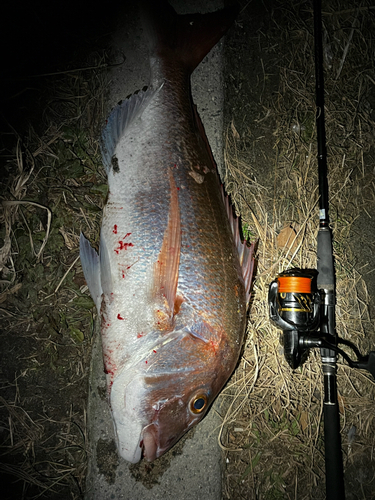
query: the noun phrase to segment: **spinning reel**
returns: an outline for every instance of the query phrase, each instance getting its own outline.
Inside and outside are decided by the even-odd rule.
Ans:
[[[281,273],[270,285],[268,298],[270,319],[283,332],[281,336],[280,341],[283,346],[286,360],[292,369],[298,368],[306,359],[310,348],[318,347],[324,349],[328,349],[340,354],[352,368],[359,368],[368,370],[375,377],[375,352],[371,351],[368,355],[363,356],[353,343],[322,331],[320,319],[325,315],[320,313],[325,304],[327,295],[324,290],[318,291],[317,286],[317,278],[318,272],[315,270],[294,268]],[[353,361],[337,344],[344,344],[352,349],[357,357],[357,361]]]

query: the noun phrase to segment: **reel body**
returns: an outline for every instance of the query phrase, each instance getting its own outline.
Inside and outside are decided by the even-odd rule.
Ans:
[[[296,369],[305,362],[309,348],[320,348],[322,357],[329,366],[332,362],[331,358],[327,358],[327,352],[331,351],[332,355],[339,354],[346,360],[350,367],[368,370],[375,379],[375,350],[363,356],[353,343],[327,331],[328,306],[333,307],[334,303],[330,303],[330,295],[323,290],[319,292],[317,288],[317,281],[318,271],[311,269],[303,269],[295,268],[283,272],[270,284],[268,298],[270,320],[283,332],[279,341],[283,345],[285,358],[292,369]],[[352,360],[346,352],[339,348],[337,344],[343,344],[352,349],[357,357],[357,361]]]
[[[283,334],[280,340],[283,346],[285,358],[292,369],[295,369],[303,363],[307,354],[308,348],[305,344],[305,338],[310,334],[315,333],[319,326],[320,314],[320,296],[317,290],[316,283],[317,271],[315,270],[294,268],[281,273],[278,276],[270,285],[268,298],[270,318],[276,326],[282,330]]]

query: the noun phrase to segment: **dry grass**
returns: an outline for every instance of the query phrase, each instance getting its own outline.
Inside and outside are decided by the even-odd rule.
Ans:
[[[293,267],[316,268],[316,239],[318,227],[318,201],[316,143],[314,122],[315,96],[311,13],[305,13],[305,22],[301,18],[300,4],[289,11],[281,7],[274,19],[276,36],[283,38],[279,88],[276,97],[265,104],[265,117],[273,115],[275,126],[273,131],[275,156],[270,155],[266,158],[274,185],[262,184],[261,175],[256,176],[243,145],[246,141],[232,125],[228,128],[226,150],[227,180],[248,232],[259,239],[258,264],[245,349],[238,368],[222,395],[227,408],[220,431],[220,445],[226,451],[227,466],[224,498],[324,498],[324,452],[321,420],[323,385],[319,352],[312,352],[304,366],[293,373],[285,361],[279,341],[280,332],[269,321],[267,296],[269,285],[279,272]],[[365,156],[371,146],[375,129],[368,98],[374,76],[373,59],[374,48],[371,33],[375,26],[375,20],[360,10],[336,12],[331,5],[331,11],[324,16],[326,31],[332,38],[325,43],[326,67],[326,122],[328,151],[331,224],[333,230],[337,283],[337,328],[339,335],[352,341],[364,352],[375,346],[375,332],[369,316],[366,284],[353,264],[353,256],[349,243],[353,223],[362,211],[373,213],[375,190],[370,166],[365,164]],[[339,359],[338,380],[344,460],[347,469],[360,457],[373,457],[375,442],[375,381],[365,372],[352,370]],[[371,491],[373,478],[369,477],[363,491]],[[269,46],[277,43],[270,33]]]
[[[19,498],[66,498],[67,490],[73,499],[82,496],[86,463],[85,387],[92,339],[83,326],[93,319],[78,258],[78,241],[81,228],[93,242],[99,233],[100,214],[106,194],[106,180],[100,165],[97,137],[97,121],[103,114],[104,85],[101,70],[106,64],[101,57],[88,62],[91,71],[74,71],[49,77],[54,86],[46,113],[46,131],[41,137],[31,128],[27,138],[16,138],[14,149],[7,157],[2,184],[0,270],[0,313],[3,348],[15,354],[11,369],[1,375],[0,411],[2,471],[13,477],[19,486]],[[260,97],[265,112],[258,119],[259,127],[273,120],[273,155],[260,152],[271,166],[271,185],[254,173],[245,144],[258,142],[254,130],[241,135],[233,122],[228,129],[226,151],[227,176],[225,180],[242,215],[246,231],[259,239],[258,265],[246,345],[238,368],[222,395],[227,408],[220,431],[220,444],[226,453],[227,465],[224,498],[323,498],[324,466],[322,431],[322,382],[320,358],[314,351],[300,370],[292,372],[282,356],[278,331],[269,323],[267,299],[269,284],[279,272],[290,267],[316,267],[317,202],[317,169],[314,123],[314,90],[311,13],[297,3],[288,12],[282,4],[276,13],[265,49],[280,74],[280,88],[272,98],[265,95],[267,68],[263,68]],[[366,154],[375,135],[368,96],[375,82],[373,63],[373,12],[364,1],[359,9],[331,4],[325,13],[326,41],[327,135],[329,154],[329,178],[337,278],[337,325],[340,335],[355,342],[364,352],[374,345],[374,330],[369,317],[367,289],[359,270],[354,267],[349,241],[353,224],[361,210],[372,214],[375,198],[373,179],[366,164]],[[354,371],[339,362],[339,391],[344,457],[347,470],[364,457],[373,456],[375,428],[375,382],[362,372]],[[68,401],[65,418],[61,419],[61,400]]]
[[[86,450],[86,412],[87,382],[91,349],[91,333],[87,331],[87,324],[92,324],[92,301],[85,293],[87,289],[79,262],[79,235],[81,229],[89,236],[98,234],[102,208],[106,194],[105,176],[100,166],[100,155],[97,140],[97,129],[102,117],[105,81],[103,71],[104,57],[93,53],[89,71],[73,71],[49,77],[49,97],[45,105],[45,132],[39,136],[31,126],[26,137],[19,137],[14,132],[14,147],[4,155],[2,165],[0,219],[0,318],[2,325],[1,337],[5,363],[1,375],[0,419],[1,431],[1,472],[4,482],[5,494],[13,494],[12,498],[82,498],[87,463]]]

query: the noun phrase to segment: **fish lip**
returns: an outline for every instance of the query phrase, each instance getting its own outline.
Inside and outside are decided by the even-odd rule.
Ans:
[[[119,455],[127,461],[131,463],[137,463],[141,460],[142,456],[142,427],[137,431],[135,439],[131,440],[124,439],[124,434],[128,434],[125,430],[125,426],[113,419],[113,423],[116,443]]]
[[[151,462],[157,458],[159,458],[175,444],[181,436],[174,436],[170,439],[162,446],[160,440],[158,431],[159,431],[157,423],[152,423],[143,428],[142,437],[143,457],[146,461]]]
[[[155,421],[144,427],[141,436],[140,447],[142,447],[142,456],[146,461],[151,462],[160,457],[175,445],[176,443],[196,421],[191,422],[184,431],[176,434],[172,434],[167,440],[163,440],[159,433],[160,433],[159,424]]]
[[[156,438],[155,433],[155,428],[154,424],[150,424],[143,429],[142,435],[143,439],[142,438],[143,444],[143,456],[146,460],[150,462],[156,459],[161,454],[158,451],[158,447]]]

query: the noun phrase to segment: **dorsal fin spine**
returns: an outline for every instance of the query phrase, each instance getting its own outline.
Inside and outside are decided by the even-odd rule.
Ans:
[[[254,269],[254,262],[255,245],[254,243],[250,244],[247,240],[243,239],[241,225],[241,218],[236,216],[229,196],[225,191],[223,184],[221,187],[222,195],[228,218],[231,228],[235,246],[237,250],[240,265],[244,282],[246,294],[246,302],[248,303],[250,299],[252,282]]]

